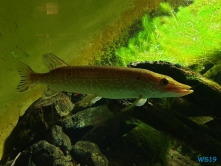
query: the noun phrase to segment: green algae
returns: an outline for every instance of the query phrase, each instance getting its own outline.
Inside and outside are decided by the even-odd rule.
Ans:
[[[196,0],[194,3],[187,7],[179,7],[178,11],[176,14],[170,5],[166,3],[161,3],[160,8],[159,6],[161,12],[159,16],[151,18],[151,17],[147,15],[143,16],[142,21],[143,30],[139,32],[137,36],[130,39],[127,47],[122,47],[116,51],[116,57],[120,59],[120,60],[124,66],[133,61],[152,60],[163,60],[175,63],[180,63],[187,66],[208,61],[213,61],[219,57],[216,56],[221,56],[216,52],[220,52],[221,38],[221,2],[214,0],[210,1],[202,0]]]

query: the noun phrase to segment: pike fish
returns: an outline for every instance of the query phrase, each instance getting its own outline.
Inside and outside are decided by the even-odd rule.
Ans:
[[[139,106],[144,104],[148,98],[178,97],[184,96],[189,94],[193,92],[190,86],[180,83],[176,81],[172,78],[168,76],[156,73],[149,70],[143,69],[122,67],[102,66],[70,66],[53,54],[50,53],[43,55],[43,62],[50,71],[46,73],[37,73],[33,71],[30,67],[25,64],[21,62],[18,65],[18,71],[21,77],[21,80],[17,88],[21,92],[25,92],[31,87],[38,84],[47,84],[48,88],[44,95],[47,96],[51,96],[57,93],[62,91],[69,92],[76,92],[84,94],[93,94],[98,97],[91,102],[96,102],[99,98],[120,99],[124,99],[133,98],[138,99],[137,105]]]

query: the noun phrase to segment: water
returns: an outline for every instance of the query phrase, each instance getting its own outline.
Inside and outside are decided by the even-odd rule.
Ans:
[[[117,46],[116,41],[120,41],[122,45],[129,41],[121,41],[131,35],[126,33],[131,30],[129,27],[134,24],[134,21],[141,18],[144,14],[152,11],[158,7],[160,1],[142,0],[125,0],[121,1],[113,0],[98,1],[94,0],[88,0],[84,1],[78,0],[73,1],[69,0],[53,2],[43,0],[37,1],[31,1],[16,2],[8,1],[1,4],[0,9],[0,49],[1,53],[0,58],[0,100],[0,158],[2,157],[5,141],[17,123],[19,118],[30,105],[41,96],[45,86],[37,86],[25,93],[20,93],[15,90],[19,81],[19,75],[16,69],[17,62],[20,61],[30,65],[33,70],[39,72],[47,72],[47,69],[42,64],[42,54],[50,52],[58,56],[70,65],[84,65],[93,64],[98,61],[103,55],[108,56],[109,46],[113,49]],[[209,46],[210,42],[205,44]],[[177,5],[176,1],[172,2]],[[166,51],[170,52],[170,48]],[[170,58],[175,62],[174,58]],[[6,145],[5,150],[8,150]],[[183,63],[179,61],[177,63]],[[160,56],[162,55],[158,52]]]

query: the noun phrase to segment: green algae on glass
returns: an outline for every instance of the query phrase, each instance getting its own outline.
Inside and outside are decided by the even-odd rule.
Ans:
[[[156,35],[154,32],[154,25],[151,21],[148,15],[146,15],[142,18],[143,30],[138,33],[137,37],[132,38],[129,40],[128,47],[122,47],[115,52],[116,54],[117,59],[120,59],[125,67],[128,63],[133,62],[140,60],[147,60],[151,53],[154,49],[157,49],[157,47],[152,47],[152,45],[153,45],[157,46],[158,44],[156,39]]]
[[[151,60],[149,61],[158,60],[163,60],[175,63],[180,63],[186,65],[186,66],[207,61],[217,59],[218,53],[216,52],[220,52],[221,40],[221,1],[213,0],[196,0],[194,3],[187,7],[179,7],[178,11],[179,12],[175,13],[168,3],[161,3],[160,8],[161,13],[167,13],[162,16],[158,16],[154,18],[151,18],[147,15],[143,16],[142,20],[143,30],[134,38],[130,39],[129,43],[127,47],[123,47],[117,50],[116,53],[117,58],[121,59],[123,66],[133,61]]]

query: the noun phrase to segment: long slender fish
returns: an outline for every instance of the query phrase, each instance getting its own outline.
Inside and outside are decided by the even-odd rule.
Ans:
[[[97,96],[112,99],[117,99],[136,98],[143,99],[143,105],[147,98],[179,97],[187,95],[193,92],[190,86],[180,83],[168,76],[156,73],[145,69],[129,68],[125,67],[97,66],[70,66],[60,59],[51,53],[43,55],[43,63],[48,67],[49,71],[48,73],[37,73],[33,71],[30,67],[25,64],[20,62],[18,66],[18,70],[21,76],[21,80],[17,88],[21,92],[27,91],[31,87],[37,84],[48,84],[48,89],[45,94],[49,96],[62,91],[69,92],[76,92],[86,94],[93,94]]]

